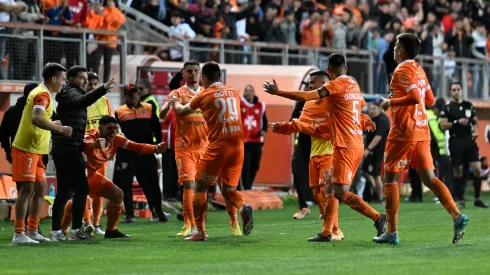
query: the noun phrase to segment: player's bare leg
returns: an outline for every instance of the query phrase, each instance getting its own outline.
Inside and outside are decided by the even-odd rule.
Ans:
[[[18,244],[35,243],[39,243],[38,241],[30,239],[25,233],[25,218],[27,211],[28,205],[33,194],[34,190],[34,183],[30,182],[18,182],[18,186],[19,188],[15,206],[15,216],[14,231],[15,233],[11,243]]]
[[[47,183],[44,179],[43,181],[38,181],[34,184],[34,188],[29,207],[28,228],[28,237],[36,241],[43,242],[49,242],[50,240],[44,237],[38,233],[38,227],[40,219],[39,217],[40,215],[41,206],[44,200],[44,196],[47,191]]]
[[[110,184],[110,187],[103,189],[100,193],[96,194],[109,200],[107,208],[107,224],[105,233],[104,238],[129,238],[130,236],[123,233],[118,230],[117,226],[122,209],[124,195],[122,190],[114,184]]]
[[[251,233],[254,225],[253,215],[253,211],[250,206],[245,204],[241,192],[237,191],[236,188],[223,183],[221,191],[224,198],[232,204],[236,208],[237,208],[241,215],[242,220],[243,234],[247,236]]]
[[[194,193],[195,185],[196,185],[194,180],[191,180],[183,182],[183,205],[184,225],[180,232],[176,235],[178,236],[187,237],[196,231],[196,225],[194,217],[194,210],[193,205]]]
[[[472,169],[473,174],[474,178],[473,179],[473,183],[475,191],[474,200],[474,206],[484,208],[488,208],[488,205],[481,200],[480,197],[481,189],[481,185],[482,177],[481,179],[482,173],[481,162],[479,161],[475,161],[477,162],[472,162],[471,161],[470,166]]]
[[[379,213],[358,196],[349,191],[351,185],[334,183],[334,184],[327,184],[327,197],[325,214],[326,218],[324,220],[325,223],[321,233],[314,237],[307,240],[311,242],[329,242],[333,241],[332,234],[334,221],[338,218],[338,208],[340,199],[352,209],[360,213],[374,221],[374,225],[379,235],[385,232],[386,228],[386,215]]]
[[[232,202],[225,198],[226,207],[226,211],[228,212],[230,220],[230,227],[231,231],[234,236],[242,236],[242,233],[240,227],[238,223],[238,217],[237,219],[238,210],[233,204]],[[218,184],[222,193],[223,187],[224,189],[222,182],[218,183]]]
[[[194,213],[196,226],[196,232],[189,237],[183,240],[190,241],[206,241],[205,223],[205,219],[207,210],[207,192],[209,185],[203,182],[198,180],[196,183],[196,193],[194,197],[193,204]]]
[[[100,219],[102,215],[103,209],[103,198],[99,196],[93,195],[92,198],[91,196],[92,200],[93,225],[95,229],[94,233],[98,235],[104,235],[105,233],[102,228],[100,224]]]
[[[397,234],[398,214],[398,210],[400,202],[399,197],[399,189],[398,182],[399,174],[385,171],[385,175],[384,179],[385,183],[385,196],[386,218],[388,225],[386,232],[373,238],[373,242],[380,243],[387,243],[395,245],[399,243],[398,232]]]
[[[454,232],[453,239],[453,243],[457,243],[464,235],[464,231],[467,224],[469,220],[467,216],[460,213],[458,208],[452,197],[450,192],[445,184],[440,181],[435,175],[433,170],[416,170],[422,181],[439,199],[439,200],[444,207],[450,214],[453,220],[453,228]]]

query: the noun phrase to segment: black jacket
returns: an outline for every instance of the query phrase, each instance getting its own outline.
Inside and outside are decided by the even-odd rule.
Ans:
[[[1,146],[5,151],[7,155],[10,154],[12,149],[11,145],[13,142],[19,126],[22,115],[26,102],[26,98],[23,96],[18,99],[15,105],[11,106],[4,114],[0,128],[0,140]]]
[[[12,158],[11,154],[12,148],[12,144],[14,140],[19,127],[23,112],[27,99],[24,95],[17,100],[16,104],[10,107],[4,114],[0,127],[0,143],[6,154],[6,157],[9,163],[12,163]],[[43,161],[46,166],[49,160],[48,155],[43,155]],[[53,112],[53,117],[55,115]]]
[[[56,101],[58,102],[57,111],[57,117],[61,122],[63,126],[70,126],[73,130],[72,136],[70,137],[63,136],[57,133],[52,133],[52,147],[51,154],[56,155],[82,152],[83,148],[83,141],[87,120],[87,107],[91,105],[107,93],[106,89],[102,86],[90,92],[86,93],[79,88],[70,84],[69,84],[63,88],[60,93],[56,95]]]
[[[296,140],[295,145],[299,146],[303,146],[305,149],[309,151],[311,147],[311,138],[309,135],[302,133],[296,133]],[[302,113],[305,102],[297,102],[291,116],[290,121],[294,119],[298,119]]]

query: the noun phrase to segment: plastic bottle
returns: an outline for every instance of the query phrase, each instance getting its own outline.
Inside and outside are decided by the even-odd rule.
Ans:
[[[53,184],[51,184],[50,187],[49,192],[49,196],[51,197],[55,197],[55,188]]]

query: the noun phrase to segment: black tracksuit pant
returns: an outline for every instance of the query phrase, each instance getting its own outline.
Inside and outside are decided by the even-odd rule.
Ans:
[[[241,176],[242,180],[243,188],[245,190],[251,190],[257,173],[260,167],[260,159],[261,161],[263,143],[258,143],[246,142],[244,145],[244,159]]]
[[[134,217],[133,200],[132,186],[134,176],[135,176],[146,197],[149,207],[152,212],[154,217],[159,217],[162,213],[162,195],[159,184],[157,161],[153,154],[147,155],[142,155],[131,153],[118,151],[116,155],[116,159],[113,178],[113,182],[124,192],[124,205],[127,217]]]
[[[52,231],[61,230],[61,222],[64,212],[65,206],[73,191],[72,206],[72,229],[80,229],[82,225],[83,214],[85,209],[86,198],[89,193],[88,181],[85,171],[87,165],[81,151],[67,154],[53,155],[53,158],[56,169],[57,183],[57,191],[53,206],[52,221]]]
[[[179,200],[180,196],[180,189],[178,181],[178,173],[175,158],[175,152],[173,149],[169,149],[162,154],[163,190],[163,195],[164,199],[174,199]]]
[[[307,201],[313,201],[313,197],[311,189],[309,186],[309,169],[310,147],[299,144],[295,146],[294,151],[292,162],[293,183],[298,194],[298,198],[299,208],[308,208]]]

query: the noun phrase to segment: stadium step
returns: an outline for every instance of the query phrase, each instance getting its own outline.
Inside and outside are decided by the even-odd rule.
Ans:
[[[282,208],[283,204],[282,200],[277,196],[265,191],[255,190],[249,190],[245,191],[241,191],[244,201],[249,205],[255,210],[275,209]],[[226,207],[226,202],[221,193],[217,193],[214,198],[213,203],[218,205],[222,207]]]

